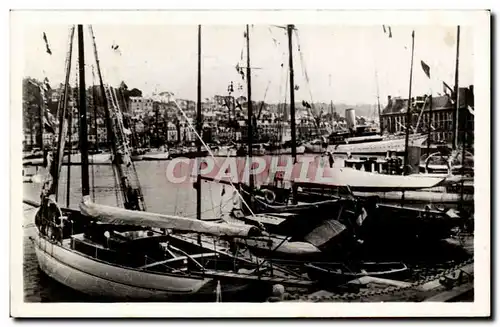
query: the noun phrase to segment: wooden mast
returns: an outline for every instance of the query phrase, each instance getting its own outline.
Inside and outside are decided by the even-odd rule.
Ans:
[[[88,144],[87,121],[86,95],[85,82],[85,71],[84,48],[83,29],[83,25],[78,25],[78,43],[79,65],[79,93],[80,97],[79,106],[80,132],[79,139],[81,155],[81,168],[82,190],[82,195],[86,196],[90,194],[89,180],[88,155]]]
[[[73,110],[71,109],[68,115],[68,123],[69,127],[68,134],[68,150],[69,148],[68,155],[67,173],[66,196],[66,207],[69,208],[70,204],[71,184],[70,185],[71,177],[71,163],[72,141],[72,126]]]
[[[290,86],[290,101],[291,131],[291,135],[292,157],[295,163],[297,162],[296,145],[296,135],[295,112],[294,86],[293,58],[292,43],[292,33],[295,25],[287,25],[289,53],[289,64]]]
[[[45,105],[43,96],[42,98],[41,96],[41,101],[39,106],[38,109],[38,123],[39,127],[37,135],[37,143],[39,143],[40,149],[43,154],[44,152],[43,135],[44,127],[43,118]],[[46,93],[45,97],[49,96]]]
[[[430,153],[431,134],[432,126],[432,117],[433,103],[432,90],[429,98],[430,102],[429,113],[428,128],[427,147],[427,157],[429,157]]]
[[[455,150],[458,144],[458,126],[457,119],[458,121],[459,103],[459,58],[460,36],[460,26],[457,26],[457,45],[456,50],[455,73],[455,83],[454,87],[455,95],[454,99],[455,103],[455,107],[453,113],[453,130],[452,149]]]
[[[294,25],[290,24],[287,27],[288,40],[289,52],[289,59],[290,93],[290,114],[291,142],[291,154],[293,159],[294,165],[297,161],[296,144],[296,133],[295,110],[294,85],[293,55],[292,38],[292,33],[294,29]],[[294,185],[292,188],[292,204],[297,204],[297,189]]]
[[[407,109],[406,124],[405,147],[405,151],[403,171],[406,175],[408,173],[407,168],[408,163],[409,165],[409,155],[408,151],[409,143],[409,139],[411,123],[412,113],[411,109],[412,103],[411,99],[412,83],[413,66],[414,48],[414,43],[415,33],[416,32],[412,31],[412,45],[410,73],[409,88],[408,104]]]
[[[201,116],[202,112],[201,107],[201,25],[198,25],[198,64],[197,87],[197,109],[196,130],[198,135],[197,142],[197,146],[198,156],[201,152],[201,148],[202,146],[200,138],[201,136]],[[201,162],[200,157],[197,156],[196,165],[197,163],[197,169],[196,192],[196,216],[198,220],[201,220],[201,185],[200,166]],[[198,236],[198,240],[201,241],[199,234]]]
[[[93,41],[94,54],[99,82],[100,91],[102,98],[105,115],[107,132],[107,142],[110,143],[113,154],[117,153],[116,152],[116,145],[115,138],[113,132],[111,120],[109,112],[109,104],[107,99],[101,72],[99,58],[98,59],[97,48],[95,42],[95,38],[92,26],[89,26],[89,30]]]
[[[379,124],[380,133],[382,136],[383,132],[383,127],[381,114],[380,101],[379,87],[378,80],[378,75],[377,70],[375,70],[375,74],[377,93],[377,108],[378,112]]]
[[[253,115],[251,95],[251,74],[250,61],[249,30],[249,26],[247,23],[246,28],[246,34],[245,32],[247,47],[247,65],[246,70],[247,74],[247,116],[248,138],[247,142],[248,144],[248,150],[249,174],[249,182],[250,190],[253,190],[254,186],[254,182],[253,175],[250,173],[252,165],[252,154],[253,124],[252,119]]]
[[[56,151],[53,156],[50,174],[53,180],[49,193],[55,194],[57,200],[58,190],[58,181],[64,153],[64,146],[67,134],[67,130],[66,119],[68,115],[68,110],[67,106],[69,97],[69,82],[71,67],[74,34],[76,26],[72,25],[70,30],[68,50],[65,65],[66,63],[65,81],[64,88],[60,102],[58,106],[58,119],[59,123],[58,134],[58,139]]]

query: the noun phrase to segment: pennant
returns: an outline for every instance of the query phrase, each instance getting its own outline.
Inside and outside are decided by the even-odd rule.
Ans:
[[[307,108],[311,108],[311,106],[308,102],[304,101],[302,101],[302,105]]]
[[[391,38],[392,38],[392,34],[391,27],[389,26],[383,25],[383,30],[384,34],[388,34],[388,37]]]
[[[119,50],[119,45],[118,45],[114,43],[113,44],[111,47],[111,48],[113,51],[121,56],[121,53],[122,55],[120,48]]]
[[[430,67],[423,61],[421,61],[421,65],[424,72],[427,76],[429,79],[430,77]]]
[[[47,37],[45,32],[43,32],[43,39],[45,43],[46,47],[46,52],[50,55],[52,55],[51,49],[50,49]]]
[[[296,84],[294,88],[297,92],[299,90],[299,86],[297,85]]]

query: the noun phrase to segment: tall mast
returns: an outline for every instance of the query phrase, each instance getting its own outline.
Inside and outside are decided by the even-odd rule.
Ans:
[[[58,119],[59,123],[57,148],[52,160],[51,171],[50,173],[53,179],[50,191],[51,194],[55,194],[57,200],[58,190],[58,181],[64,153],[64,145],[66,138],[67,130],[66,119],[68,114],[68,110],[67,106],[69,97],[69,82],[71,67],[75,27],[73,24],[70,29],[69,42],[65,65],[65,81],[63,93],[60,98],[60,102],[58,106]]]
[[[383,132],[383,127],[381,115],[380,100],[379,88],[378,79],[378,74],[376,69],[375,71],[376,86],[377,96],[377,108],[378,112],[379,124],[380,134],[384,133]]]
[[[37,138],[37,143],[39,143],[40,148],[42,151],[43,154],[44,143],[43,145],[43,133],[44,129],[43,116],[44,107],[45,107],[44,99],[42,98],[39,106],[38,115],[38,122],[39,126]],[[49,95],[44,95],[47,96]]]
[[[429,110],[428,130],[427,145],[427,158],[430,154],[430,147],[431,139],[432,121],[432,117],[433,103],[432,90],[429,99],[430,103]]]
[[[251,170],[252,164],[251,166],[252,160],[252,150],[253,128],[252,119],[253,115],[251,95],[251,76],[250,59],[249,26],[247,23],[246,28],[246,32],[247,54],[247,66],[246,70],[247,74],[247,111],[248,141],[247,139],[248,145],[248,153],[249,169]],[[254,186],[254,180],[252,174],[249,173],[249,184],[251,191]]]
[[[34,142],[33,136],[34,136],[33,132],[34,128],[33,116],[30,112],[29,116],[29,120],[30,136],[30,147],[33,148]],[[31,110],[30,108],[29,110]]]
[[[404,164],[403,168],[405,175],[407,172],[407,168],[406,168],[409,163],[409,155],[408,150],[409,142],[409,138],[411,123],[412,114],[411,107],[412,103],[411,102],[412,80],[413,67],[414,47],[414,41],[415,33],[416,32],[412,31],[412,42],[411,63],[410,72],[409,89],[408,104],[406,122],[405,148]]]
[[[79,106],[80,132],[79,139],[81,155],[81,167],[82,189],[82,195],[86,196],[90,194],[88,160],[88,144],[87,121],[86,95],[85,82],[85,71],[84,48],[83,29],[83,25],[78,25],[78,43],[79,65],[79,93],[80,97]]]
[[[71,163],[72,141],[72,122],[73,110],[70,110],[68,120],[69,129],[68,132],[68,150],[69,148],[68,155],[67,175],[66,194],[66,207],[69,208],[70,204],[71,182],[70,184],[71,178]]]
[[[459,58],[460,36],[460,26],[457,26],[457,46],[456,51],[455,74],[455,84],[454,88],[455,92],[455,107],[453,113],[453,130],[452,149],[455,150],[458,144],[458,126],[457,119],[458,121],[459,101]]]
[[[114,153],[116,153],[116,144],[114,138],[111,120],[109,112],[109,106],[105,90],[102,76],[100,66],[100,64],[97,52],[97,48],[95,42],[95,38],[92,26],[89,26],[89,30],[92,38],[94,50],[94,54],[98,76],[100,87],[100,91],[102,98],[104,109],[106,122],[107,122],[106,126],[107,130],[107,139],[108,143],[111,143],[111,147]]]
[[[292,157],[295,163],[297,162],[296,145],[296,135],[295,112],[294,86],[293,60],[292,43],[292,33],[295,25],[287,25],[288,38],[289,48],[289,63],[290,85],[290,101],[291,131],[291,135]]]
[[[201,107],[201,25],[198,25],[198,74],[197,79],[197,112],[196,129],[199,137],[197,139],[197,150],[199,155],[201,152],[201,146],[202,146],[200,138],[201,136],[201,116],[202,112]],[[197,167],[196,194],[197,195],[196,208],[196,215],[197,219],[201,220],[201,183],[200,168],[201,160],[198,156],[196,161]]]
[[[333,102],[331,99],[330,104],[330,113],[331,121],[332,129],[333,131],[333,125],[335,124],[333,124],[335,120],[334,117],[334,111]]]

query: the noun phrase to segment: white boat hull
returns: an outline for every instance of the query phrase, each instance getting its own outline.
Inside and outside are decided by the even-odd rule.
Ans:
[[[170,155],[169,152],[163,152],[161,153],[153,153],[145,154],[142,156],[142,160],[166,160],[170,159]]]
[[[399,137],[392,139],[386,139],[381,141],[369,142],[358,143],[352,144],[347,144],[329,145],[327,149],[333,153],[344,154],[348,153],[353,154],[384,154],[390,151],[394,151],[400,153],[405,151],[405,137]],[[420,147],[424,143],[427,138],[427,135],[418,135],[416,136],[410,136],[409,141],[409,146],[415,146]]]
[[[89,156],[89,165],[96,165],[111,164],[111,154],[107,153],[101,154],[95,154]],[[39,166],[43,165],[44,158],[37,158],[33,159],[27,159],[23,160],[23,165],[28,166]],[[71,165],[77,165],[81,164],[81,154],[72,154],[70,159]],[[69,160],[67,155],[63,157],[62,164],[67,166]]]
[[[306,144],[304,148],[305,148],[304,151],[306,153],[323,153],[327,151],[327,146],[324,146],[320,144]]]
[[[89,155],[89,164],[110,164],[111,162],[111,154],[107,153],[98,153],[100,154]],[[79,154],[72,154],[70,160],[71,164],[81,164],[81,154],[77,153]],[[63,157],[63,164],[67,164],[69,159],[67,155]]]
[[[279,154],[281,155],[290,154],[292,153],[292,149],[288,147],[283,149],[273,150],[269,151],[269,154]],[[306,147],[303,145],[296,147],[296,154],[304,154],[305,152]]]
[[[58,244],[52,243],[37,234],[34,242],[36,254],[40,268],[46,274],[63,285],[91,296],[125,300],[166,300],[174,296],[194,294],[210,281],[210,279],[191,277],[181,277],[173,275],[151,273],[116,265],[112,265],[81,254]]]

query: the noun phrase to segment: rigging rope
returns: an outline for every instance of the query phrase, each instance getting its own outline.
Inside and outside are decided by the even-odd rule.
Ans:
[[[283,140],[283,126],[282,122],[284,118],[285,119],[284,115],[285,111],[283,107],[286,106],[287,95],[288,79],[288,73],[289,69],[285,67],[284,63],[285,61],[286,53],[282,52],[281,68],[280,81],[279,92],[280,98],[283,94],[283,75],[285,75],[285,94],[284,106],[283,106],[281,106],[281,112],[279,109],[277,113],[283,115],[282,119],[279,120],[278,133],[279,131],[279,141],[282,142]]]
[[[95,146],[94,147],[96,151],[98,148],[97,125],[97,121],[96,117],[97,113],[97,106],[95,94],[95,78],[94,67],[95,66],[91,65],[92,77],[92,91],[91,95],[93,108],[94,120],[95,124],[94,125],[95,130],[94,137],[95,137],[94,142]],[[92,163],[91,167],[92,175],[91,181],[92,187],[92,201],[95,202],[95,172],[94,167],[95,153],[92,157]]]
[[[215,157],[211,149],[210,149],[194,127],[189,120],[186,114],[182,108],[180,107],[175,99],[173,99],[173,102],[184,117],[189,127],[194,133],[196,137],[197,137],[208,152],[210,156],[213,160],[216,166],[216,162]],[[229,179],[230,184],[237,193],[240,199],[244,204],[252,215],[253,216],[255,216],[255,214],[252,210],[232,181],[233,180]],[[196,161],[198,166],[201,162],[201,160],[199,164],[197,159]]]
[[[306,87],[309,93],[311,104],[311,108],[307,108],[308,113],[314,118],[316,116],[312,113],[312,109],[314,109],[314,101],[310,85],[309,74],[308,76],[307,70],[303,56],[303,52],[301,50],[299,34],[297,29],[294,29],[295,34],[296,36],[299,55],[302,71],[302,73],[306,81]]]

